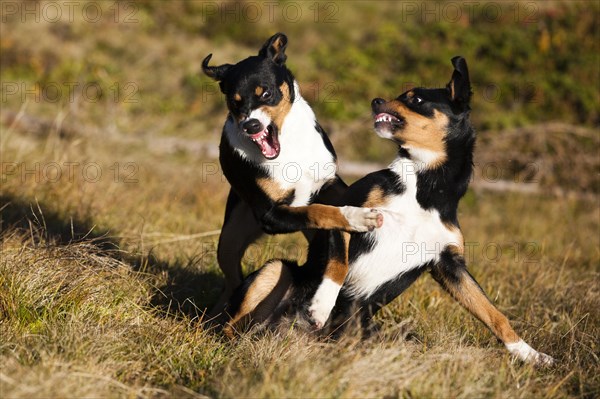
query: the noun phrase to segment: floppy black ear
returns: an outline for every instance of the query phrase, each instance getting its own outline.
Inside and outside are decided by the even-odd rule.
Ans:
[[[454,71],[451,79],[447,86],[451,99],[456,102],[464,105],[468,105],[470,101],[472,93],[466,60],[462,57],[456,55],[451,61],[454,67]]]
[[[267,40],[259,52],[258,55],[272,60],[275,64],[279,65],[283,65],[287,58],[285,51],[287,44],[288,40],[286,35],[282,33],[277,33]]]
[[[217,81],[221,81],[224,76],[231,66],[230,64],[224,64],[220,66],[208,66],[210,60],[213,54],[209,54],[202,62],[202,69],[205,74],[210,77]]]

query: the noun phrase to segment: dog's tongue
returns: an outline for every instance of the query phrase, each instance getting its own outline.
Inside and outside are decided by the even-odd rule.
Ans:
[[[279,144],[277,139],[274,134],[268,131],[268,128],[264,128],[266,129],[256,134],[251,136],[253,141],[255,142],[260,149],[262,153],[266,158],[271,159],[277,157],[279,152]]]

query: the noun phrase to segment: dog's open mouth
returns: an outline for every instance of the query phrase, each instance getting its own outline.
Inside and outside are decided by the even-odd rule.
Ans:
[[[403,121],[399,118],[395,116],[388,113],[380,113],[374,116],[375,122],[375,128],[387,126],[393,127],[391,126],[401,126]]]
[[[399,116],[394,115],[385,112],[381,112],[374,115],[374,127],[375,131],[380,137],[385,138],[391,139],[396,131],[401,130],[405,123],[403,118]]]
[[[264,156],[268,159],[276,159],[280,152],[280,144],[278,138],[278,134],[274,125],[270,123],[266,128],[259,132],[248,136],[258,146]]]

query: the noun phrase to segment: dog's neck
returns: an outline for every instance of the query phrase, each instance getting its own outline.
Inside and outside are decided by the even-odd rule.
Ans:
[[[292,123],[302,126],[309,126],[313,128],[316,121],[316,117],[311,107],[302,96],[297,81],[293,81],[293,96],[291,97],[292,105],[290,110],[282,127],[282,131],[288,124],[288,126]]]
[[[466,192],[472,175],[473,162],[474,132],[471,139],[461,140],[450,139],[447,143],[447,157],[443,162],[432,166],[420,157],[413,154],[407,149],[400,147],[397,157],[390,167],[400,178],[407,189],[404,195],[414,195],[421,207],[425,209],[437,209],[443,219],[453,223],[457,222],[456,214],[459,201]]]

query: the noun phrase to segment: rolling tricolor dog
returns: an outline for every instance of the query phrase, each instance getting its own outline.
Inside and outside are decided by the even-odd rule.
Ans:
[[[304,314],[307,307],[314,326],[333,332],[357,314],[365,328],[376,312],[399,295],[426,271],[456,300],[490,329],[505,345],[508,350],[522,360],[540,364],[552,364],[553,358],[533,349],[518,336],[507,319],[491,302],[465,266],[464,243],[457,216],[458,203],[467,190],[472,173],[472,161],[476,136],[469,119],[471,90],[466,61],[459,56],[452,59],[454,72],[446,88],[435,89],[415,88],[390,101],[377,98],[372,101],[375,131],[380,137],[391,140],[398,145],[398,155],[388,168],[368,175],[350,186],[343,196],[343,205],[380,209],[386,221],[381,228],[368,232],[351,234],[338,231],[320,231],[311,242],[307,263],[300,267],[289,261],[273,260],[250,276],[232,298],[231,309],[234,313],[225,331],[231,335],[238,322],[250,318],[257,323],[274,324],[285,314]],[[327,265],[334,261],[349,263],[349,273],[341,280],[322,275]]]
[[[220,89],[225,95],[229,112],[223,129],[220,146],[220,161],[222,169],[231,186],[217,253],[218,262],[225,275],[225,290],[211,314],[217,314],[236,287],[242,282],[241,259],[247,247],[265,232],[273,234],[318,229],[337,229],[356,232],[368,231],[382,225],[382,215],[373,210],[348,206],[340,207],[332,206],[338,202],[347,186],[336,174],[336,155],[329,139],[317,121],[311,108],[301,96],[297,82],[285,64],[287,40],[285,34],[277,33],[267,41],[256,56],[251,56],[233,65],[208,66],[212,53],[201,62],[204,73],[219,82]],[[289,176],[290,166],[294,171],[294,177]]]

